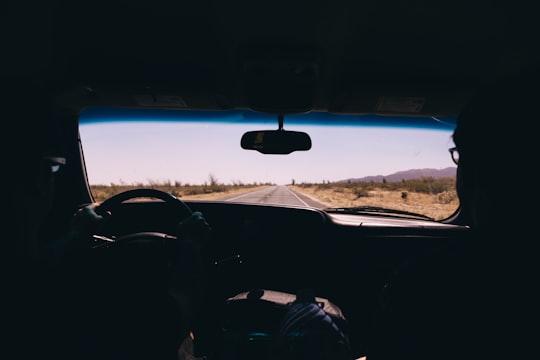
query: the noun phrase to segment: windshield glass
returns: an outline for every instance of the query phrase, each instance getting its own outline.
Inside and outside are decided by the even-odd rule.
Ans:
[[[323,114],[319,113],[285,116],[283,129],[307,132],[312,139],[312,148],[307,151],[299,151],[286,155],[270,155],[240,148],[240,140],[244,132],[256,130],[277,130],[277,116],[244,111],[207,112],[171,111],[150,111],[100,108],[89,108],[81,114],[79,130],[90,189],[96,201],[101,201],[114,194],[135,187],[152,187],[167,191],[184,200],[225,200],[244,201],[240,194],[269,187],[285,187],[317,201],[313,203],[302,201],[303,205],[324,208],[375,206],[421,214],[437,220],[445,219],[454,213],[459,205],[455,189],[456,167],[447,150],[453,146],[451,137],[455,122],[453,118],[407,118],[408,127],[403,127],[403,119],[384,117]]]

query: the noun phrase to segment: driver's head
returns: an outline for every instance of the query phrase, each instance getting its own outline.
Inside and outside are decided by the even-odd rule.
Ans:
[[[540,85],[537,75],[530,75],[503,81],[478,94],[460,113],[453,137],[454,142],[459,152],[459,160],[457,178],[457,188],[462,208],[466,215],[469,225],[478,229],[499,228],[515,223],[528,212],[528,203],[536,190],[536,184],[532,176],[538,157],[537,123],[540,118],[536,110]]]
[[[2,215],[3,221],[7,221],[7,228],[13,233],[11,237],[18,237],[18,250],[26,255],[37,256],[37,233],[43,220],[48,214],[52,205],[54,193],[54,172],[66,161],[55,153],[53,137],[54,133],[54,116],[48,90],[41,84],[20,79],[3,79],[0,85],[1,89],[0,100],[3,113],[2,127],[4,138],[1,142],[2,152],[5,158],[4,169],[4,174],[1,178],[7,205],[3,209],[10,209]]]

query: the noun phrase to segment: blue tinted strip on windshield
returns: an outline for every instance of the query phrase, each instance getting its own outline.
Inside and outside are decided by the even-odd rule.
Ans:
[[[82,113],[79,120],[81,124],[108,122],[143,121],[200,122],[235,123],[263,123],[277,126],[277,115],[260,113],[246,110],[206,111],[171,110],[149,109],[132,109],[101,107],[86,108]],[[335,114],[320,112],[312,112],[303,114],[285,115],[284,124],[336,125],[359,126],[379,126],[425,128],[429,129],[452,130],[455,126],[456,116],[436,117],[419,117],[364,115]]]

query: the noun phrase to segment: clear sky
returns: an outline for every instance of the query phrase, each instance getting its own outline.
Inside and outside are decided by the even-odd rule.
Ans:
[[[439,169],[454,166],[447,151],[452,145],[451,130],[415,129],[397,128],[383,131],[378,127],[343,126],[336,128],[326,126],[285,123],[284,129],[304,131],[311,135],[313,149],[285,155],[264,155],[255,151],[243,150],[240,146],[240,138],[245,131],[265,129],[275,130],[278,123],[254,124],[185,122],[181,123],[163,122],[149,125],[142,122],[123,122],[107,124],[91,122],[80,126],[81,138],[90,184],[131,184],[168,181],[192,184],[204,184],[212,176],[220,183],[229,184],[235,182],[289,184],[294,179],[295,183],[333,181],[375,175],[386,175],[403,170],[423,168]]]

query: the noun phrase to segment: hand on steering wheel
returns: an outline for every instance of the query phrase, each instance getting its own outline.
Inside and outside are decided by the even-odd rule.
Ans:
[[[100,204],[94,203],[90,203],[79,208],[72,218],[71,225],[71,230],[82,234],[91,235],[97,233],[102,225],[111,215],[111,211],[102,212],[98,213],[96,210]]]
[[[205,244],[211,232],[211,227],[203,216],[202,213],[197,211],[192,213],[191,215],[181,221],[178,225],[178,236],[185,240],[196,241],[201,245]]]

